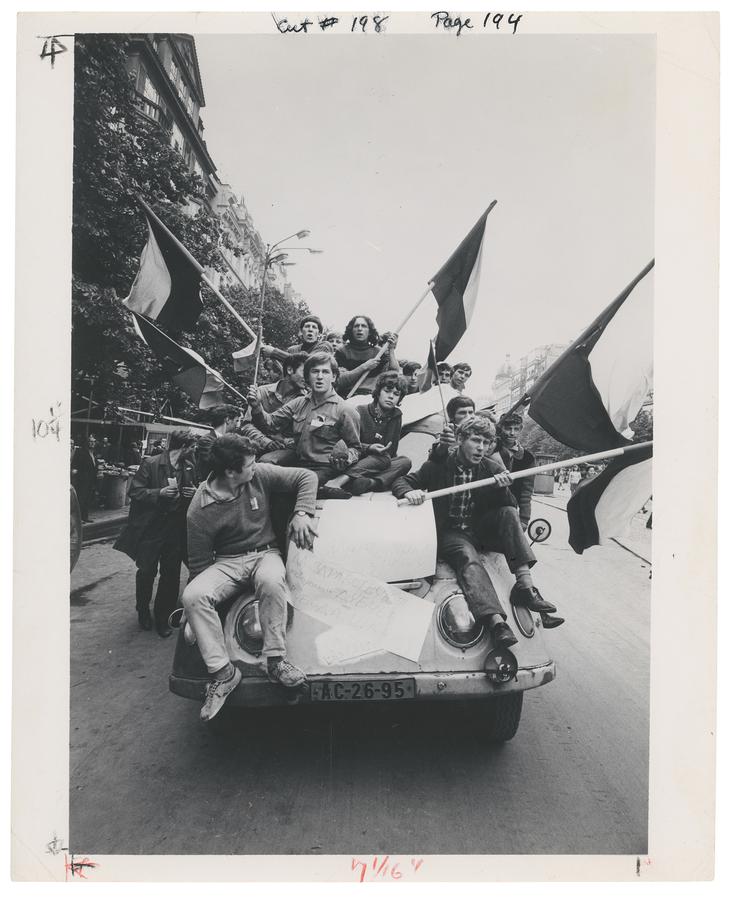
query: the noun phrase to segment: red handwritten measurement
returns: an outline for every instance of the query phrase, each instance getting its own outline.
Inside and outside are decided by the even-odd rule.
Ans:
[[[416,873],[423,864],[423,859],[411,857],[409,861],[387,856],[375,856],[367,861],[352,857],[351,870],[360,883],[382,880],[398,880]]]

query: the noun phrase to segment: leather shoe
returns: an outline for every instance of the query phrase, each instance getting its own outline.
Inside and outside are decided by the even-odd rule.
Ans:
[[[495,646],[502,646],[507,647],[516,644],[518,641],[514,633],[510,627],[505,621],[496,625],[493,630],[493,639]]]
[[[167,638],[172,634],[172,630],[168,624],[166,620],[162,622],[156,622],[155,626],[157,634],[162,638]]]
[[[516,606],[524,606],[535,612],[540,612],[552,613],[557,611],[557,608],[552,604],[544,600],[539,592],[535,587],[529,588],[522,587],[516,582],[511,591],[510,598],[510,602]]]
[[[327,500],[330,499],[350,499],[352,495],[347,491],[341,488],[323,486],[319,488],[317,495],[317,499]]]
[[[371,478],[364,476],[359,476],[352,480],[349,486],[350,491],[352,495],[357,496],[373,491],[378,487],[378,482]]]
[[[540,616],[544,629],[550,629],[558,627],[564,623],[565,619],[559,616],[553,616],[546,612],[540,612]]]
[[[149,608],[145,607],[146,608],[138,608],[137,612],[139,625],[144,630],[148,631],[152,630],[153,622]]]

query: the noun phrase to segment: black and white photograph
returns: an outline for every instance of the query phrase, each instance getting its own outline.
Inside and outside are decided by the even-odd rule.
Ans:
[[[19,280],[17,305],[63,357],[52,378],[21,392],[16,368],[16,432],[29,442],[23,465],[47,471],[53,456],[53,502],[31,529],[58,546],[52,622],[67,630],[54,680],[66,785],[35,830],[48,835],[41,848],[15,850],[15,877],[25,881],[43,859],[43,880],[127,880],[145,860],[187,857],[187,866],[166,880],[207,880],[197,857],[227,857],[234,880],[278,880],[266,859],[334,858],[328,873],[303,879],[387,883],[438,879],[440,857],[473,857],[477,881],[498,877],[485,860],[500,856],[508,865],[504,879],[550,879],[552,857],[605,861],[587,878],[628,880],[668,876],[652,797],[678,788],[656,779],[652,689],[691,690],[658,661],[681,655],[679,637],[699,628],[701,684],[712,685],[703,647],[714,647],[714,555],[698,557],[697,618],[684,622],[679,542],[714,525],[708,504],[674,528],[666,468],[678,464],[680,430],[663,417],[655,446],[655,403],[668,411],[674,394],[654,370],[692,383],[699,376],[702,428],[715,438],[714,349],[694,375],[690,356],[672,363],[667,134],[659,137],[668,97],[662,88],[655,28],[533,22],[531,12],[57,16],[45,29],[35,13],[19,33],[19,72],[66,123],[66,166],[47,152],[49,168],[69,178],[45,235],[61,260],[53,295]],[[678,734],[699,738],[714,714],[714,692],[676,710]],[[690,336],[714,341],[716,285],[700,272],[700,319]],[[712,867],[712,819],[688,848],[699,878]],[[715,14],[689,14],[689,38],[717,29]],[[16,604],[38,573],[41,556],[16,577]],[[717,109],[698,106],[702,133],[715,137]],[[703,54],[699,66],[717,80],[717,57]]]

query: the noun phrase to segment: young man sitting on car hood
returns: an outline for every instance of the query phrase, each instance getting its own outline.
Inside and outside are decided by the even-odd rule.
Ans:
[[[394,485],[393,494],[418,506],[425,501],[427,492],[493,477],[497,478],[497,485],[460,492],[433,500],[438,539],[438,554],[455,569],[457,579],[475,620],[488,626],[496,645],[509,646],[517,642],[489,576],[480,560],[479,550],[491,550],[503,553],[516,581],[511,593],[511,602],[539,612],[553,613],[557,609],[543,599],[533,584],[529,569],[537,562],[521,527],[514,497],[508,487],[512,482],[502,465],[494,459],[486,458],[485,454],[495,441],[495,428],[489,420],[481,416],[468,416],[456,429],[457,446],[449,450],[443,462],[427,461],[417,471],[401,478]]]
[[[215,715],[242,678],[228,656],[217,606],[251,584],[257,597],[263,636],[263,651],[269,679],[290,688],[304,683],[305,674],[285,659],[285,634],[289,594],[285,579],[285,568],[278,548],[270,514],[272,493],[296,494],[295,511],[290,527],[290,535],[298,547],[312,549],[315,529],[312,523],[317,489],[317,477],[303,468],[287,468],[255,462],[255,447],[246,439],[233,434],[215,439],[209,454],[211,474],[199,487],[191,502],[187,518],[190,581],[184,591],[182,599],[188,621],[195,635],[203,659],[211,676],[201,714],[202,720],[207,721]]]

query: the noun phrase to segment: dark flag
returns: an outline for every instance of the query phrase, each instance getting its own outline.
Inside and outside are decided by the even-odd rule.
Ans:
[[[418,381],[419,393],[424,393],[431,389],[435,383],[437,383],[439,379],[436,356],[433,342],[430,340],[428,357],[426,363],[418,372]]]
[[[581,554],[590,547],[608,542],[611,538],[623,536],[630,524],[632,519],[652,494],[652,446],[641,446],[637,449],[631,444],[620,458],[613,459],[604,470],[592,478],[580,483],[567,505],[569,529],[569,544],[577,554]]]
[[[634,419],[652,386],[653,364],[653,277],[645,278],[655,265],[653,260],[543,374],[528,393],[530,399],[529,414],[540,426],[557,440],[576,449],[592,452],[624,446],[631,435],[628,424]]]
[[[483,242],[487,216],[496,203],[494,200],[445,264],[431,280],[433,284],[432,291],[439,307],[436,319],[439,329],[435,344],[435,356],[438,361],[444,361],[458,343],[465,332],[473,314],[478,294]]]
[[[137,333],[149,347],[158,359],[166,375],[185,392],[203,409],[221,402],[224,383],[218,373],[208,367],[199,354],[187,348],[182,347],[145,318],[133,312],[133,320]]]
[[[132,312],[144,315],[175,331],[187,331],[193,328],[203,307],[200,295],[202,268],[184,251],[179,243],[157,217],[146,208],[146,218],[148,226],[148,240],[142,252],[139,270],[128,297],[122,301]]]

